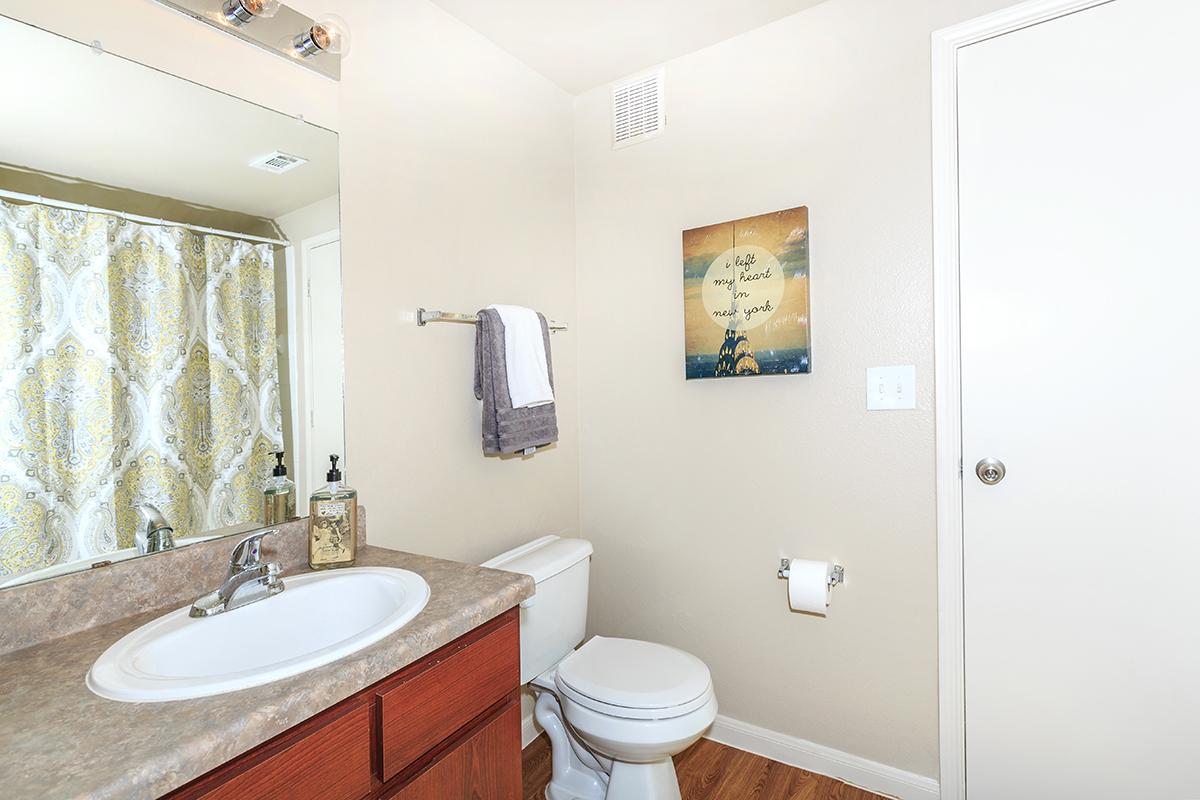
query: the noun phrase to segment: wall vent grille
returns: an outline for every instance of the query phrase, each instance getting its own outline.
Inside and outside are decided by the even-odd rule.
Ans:
[[[308,159],[278,151],[254,160],[249,163],[250,167],[278,174],[289,171],[307,163]]]
[[[631,145],[660,134],[664,128],[665,118],[663,98],[663,72],[661,69],[614,85],[612,94],[613,106],[613,149]]]

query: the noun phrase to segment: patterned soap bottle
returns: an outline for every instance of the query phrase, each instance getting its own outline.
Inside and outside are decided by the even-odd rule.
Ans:
[[[313,493],[310,499],[309,534],[309,564],[314,570],[349,566],[353,565],[356,557],[357,535],[357,491],[343,484],[338,464],[339,456],[330,455],[331,467],[327,474],[327,485]]]

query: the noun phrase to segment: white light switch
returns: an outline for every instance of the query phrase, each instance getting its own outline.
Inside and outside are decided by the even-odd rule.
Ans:
[[[867,368],[867,410],[895,410],[916,408],[916,378],[915,365]]]

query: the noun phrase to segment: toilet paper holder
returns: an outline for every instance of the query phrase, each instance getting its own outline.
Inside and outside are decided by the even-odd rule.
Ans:
[[[845,571],[843,566],[834,564],[828,579],[828,584],[830,588],[835,586],[844,582]],[[781,579],[787,579],[790,574],[790,559],[782,557],[778,571],[778,577]]]

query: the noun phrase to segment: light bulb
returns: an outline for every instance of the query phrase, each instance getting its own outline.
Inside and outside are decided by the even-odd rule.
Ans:
[[[344,56],[348,53],[350,45],[350,34],[345,21],[337,15],[329,14],[317,19],[311,28],[295,37],[292,44],[298,54],[307,57],[323,52]]]
[[[280,6],[279,0],[225,0],[222,9],[226,20],[230,23],[239,27],[259,18],[272,18],[278,13]]]
[[[266,18],[274,17],[278,13],[281,3],[277,0],[240,0],[256,16]]]

